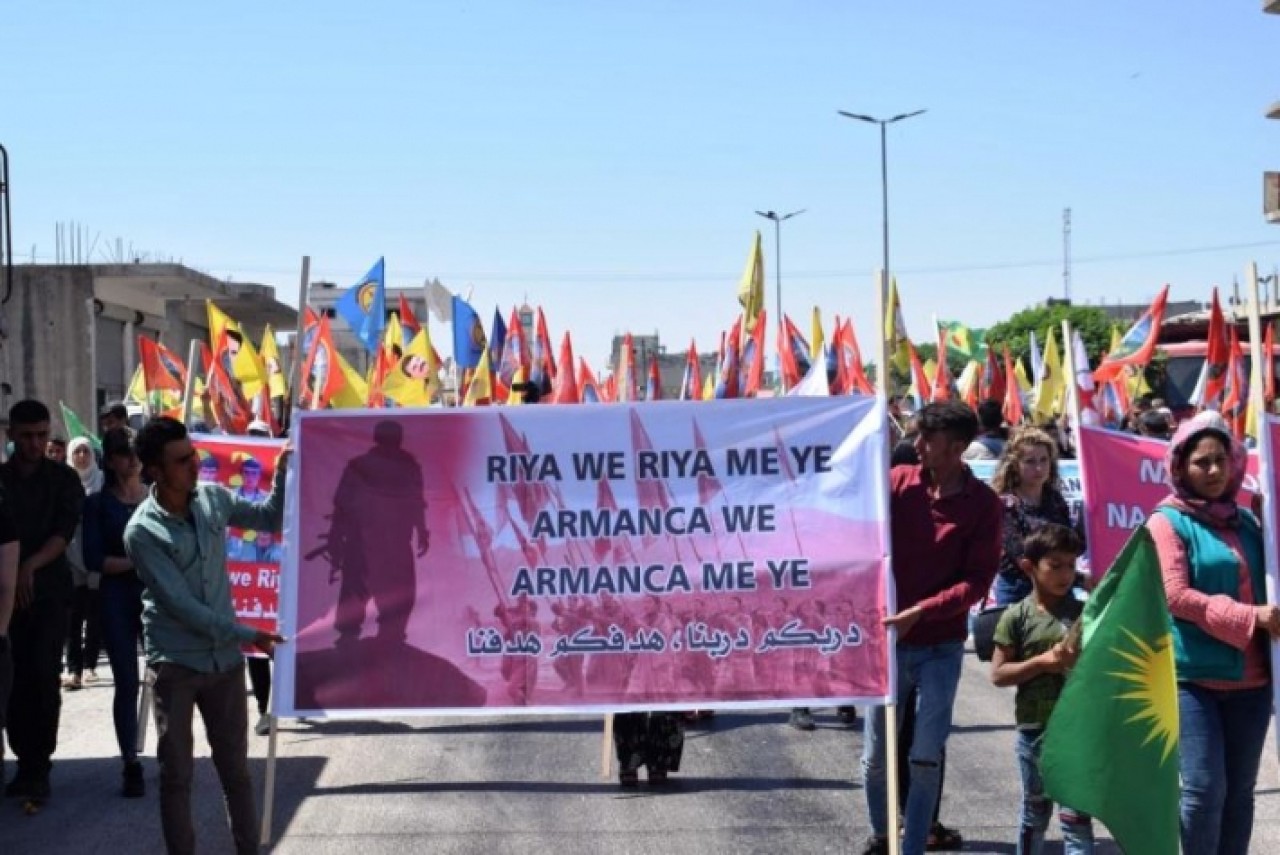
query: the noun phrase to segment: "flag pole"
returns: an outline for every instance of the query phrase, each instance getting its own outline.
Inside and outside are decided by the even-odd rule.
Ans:
[[[286,427],[290,424],[294,407],[301,391],[300,378],[304,357],[301,351],[304,338],[305,316],[309,301],[310,256],[302,256],[299,290],[298,315],[292,349],[291,362],[288,378],[288,386],[285,400],[289,411],[283,414],[283,420]]]
[[[199,349],[200,343],[199,339],[193,339],[189,344],[187,360],[187,373],[185,378],[182,405],[182,421],[185,426],[190,422],[194,405],[194,395],[196,375],[196,366],[200,353]]]
[[[1083,418],[1077,378],[1077,371],[1074,335],[1074,331],[1069,320],[1064,318],[1061,329],[1064,343],[1062,349],[1064,372],[1067,380],[1066,394],[1069,417],[1068,424],[1074,423],[1073,449],[1077,459],[1083,507],[1087,507],[1089,502],[1089,477],[1081,450],[1081,444],[1083,436]],[[1095,534],[1088,530],[1089,515],[1082,511],[1087,543],[1096,542]],[[1109,568],[1095,568],[1090,561],[1090,577],[1095,580]],[[1088,365],[1084,365],[1083,370],[1088,371]]]
[[[1250,407],[1254,408],[1259,453],[1258,492],[1262,500],[1262,530],[1267,533],[1268,544],[1264,551],[1266,595],[1268,603],[1276,603],[1280,588],[1280,538],[1275,525],[1270,523],[1276,516],[1274,491],[1271,487],[1275,471],[1274,448],[1271,439],[1272,435],[1265,410],[1265,399],[1262,379],[1263,365],[1275,355],[1263,352],[1263,343],[1257,265],[1251,261],[1248,267],[1247,275],[1249,291],[1248,320],[1252,369],[1250,381]],[[1273,716],[1280,729],[1280,682],[1272,680]],[[1269,647],[1273,675],[1280,667],[1280,642],[1273,638]],[[1277,742],[1277,756],[1280,757],[1280,742]]]
[[[885,724],[885,762],[887,791],[888,845],[890,853],[897,855],[901,852],[898,811],[900,784],[897,759],[898,747],[897,685],[896,662],[897,630],[890,626],[886,633],[886,672],[888,676],[888,699],[884,706]],[[879,354],[880,363],[877,373],[877,390],[888,417],[890,343],[886,333],[885,320],[888,316],[890,283],[887,269],[881,269],[877,274],[880,319]],[[887,615],[895,614],[897,609],[896,592],[892,572],[892,554],[886,557],[883,572],[883,580]],[[890,498],[887,477],[885,483],[884,505],[886,522],[884,527],[888,530]],[[885,429],[887,439],[893,436],[886,422]]]

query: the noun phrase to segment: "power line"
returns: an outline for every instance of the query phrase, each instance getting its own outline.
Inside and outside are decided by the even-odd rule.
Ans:
[[[438,278],[444,281],[495,281],[512,283],[579,283],[603,280],[622,283],[687,283],[696,282],[719,283],[738,280],[741,272],[669,272],[603,271],[545,272],[450,271],[397,270],[395,274],[398,279]],[[1280,246],[1280,240],[1261,241],[1071,257],[1072,265],[1177,257]],[[1014,261],[897,268],[896,273],[902,275],[931,275],[1053,268],[1061,269],[1063,261],[1061,257]],[[296,267],[277,267],[269,265],[227,265],[188,263],[192,268],[224,274],[291,275],[296,274]],[[869,264],[862,268],[831,270],[788,271],[788,279],[814,280],[827,279],[845,279],[865,275],[873,265]],[[322,277],[359,278],[366,268],[321,268]],[[32,253],[32,259],[48,259],[49,256]]]

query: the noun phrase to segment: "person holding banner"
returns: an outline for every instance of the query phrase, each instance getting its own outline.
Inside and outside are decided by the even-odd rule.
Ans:
[[[918,855],[925,851],[936,801],[939,797],[942,756],[951,727],[952,713],[962,665],[968,610],[989,591],[1000,557],[1002,507],[995,493],[974,476],[961,457],[978,432],[975,413],[959,401],[928,403],[918,414],[919,433],[916,444],[920,465],[894,467],[890,477],[891,543],[898,612],[883,619],[886,627],[896,631],[897,705],[902,705],[918,690],[910,756],[910,792],[906,809],[903,853]],[[873,833],[862,852],[867,855],[887,852],[886,710],[878,706],[868,716],[862,761],[865,794]]]
[[[114,683],[113,721],[124,767],[122,793],[127,799],[145,796],[144,772],[137,754],[139,672],[137,652],[142,633],[142,583],[125,549],[124,536],[129,519],[148,494],[141,477],[141,466],[133,450],[129,433],[117,427],[103,437],[103,461],[106,473],[105,487],[86,500],[83,522],[83,550],[86,570],[100,577],[99,595],[101,628]]]
[[[1008,606],[1025,599],[1032,591],[1031,579],[1021,568],[1024,540],[1047,523],[1071,527],[1070,508],[1062,492],[1058,466],[1057,443],[1044,431],[1034,428],[1023,428],[1011,438],[994,476],[991,486],[999,495],[1003,507],[1002,552],[995,587],[996,606]]]
[[[1173,490],[1146,522],[1156,547],[1173,624],[1180,734],[1181,790],[1180,820],[1182,847],[1188,853],[1243,855],[1249,851],[1254,814],[1254,789],[1273,706],[1267,644],[1280,636],[1280,608],[1266,602],[1263,538],[1258,518],[1236,502],[1245,475],[1246,451],[1218,412],[1204,411],[1178,427],[1166,456],[1166,468]]]
[[[226,564],[226,529],[230,526],[249,529],[279,531],[283,515],[287,444],[276,463],[271,494],[264,503],[250,503],[222,485],[200,483],[200,461],[184,424],[169,417],[152,418],[135,436],[135,452],[154,485],[127,525],[124,538],[126,551],[144,585],[143,630],[147,657],[153,679],[161,786],[160,803],[164,836],[169,853],[194,853],[195,837],[190,801],[193,766],[193,714],[199,706],[224,795],[237,853],[258,853],[259,833],[252,783],[247,765],[248,719],[244,698],[245,668],[241,644],[251,644],[268,655],[284,638],[237,622]]]

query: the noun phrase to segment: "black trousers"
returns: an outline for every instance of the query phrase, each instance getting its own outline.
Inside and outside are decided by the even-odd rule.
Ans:
[[[257,706],[258,714],[263,715],[268,712],[271,687],[271,659],[263,657],[246,657],[247,669],[252,690]]]
[[[10,626],[10,639],[13,664],[13,685],[8,704],[7,725],[9,744],[18,762],[18,775],[28,779],[40,779],[47,776],[52,764],[51,759],[56,749],[61,703],[60,666],[69,620],[69,603],[66,598],[46,596],[35,601],[28,608],[15,609]]]
[[[101,653],[101,619],[100,592],[86,586],[76,586],[72,599],[66,648],[66,672],[79,676],[83,670],[92,670],[96,668]]]

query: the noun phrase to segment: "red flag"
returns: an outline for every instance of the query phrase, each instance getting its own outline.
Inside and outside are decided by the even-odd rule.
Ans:
[[[637,385],[638,381],[636,375],[635,354],[632,336],[629,332],[624,335],[623,348],[619,355],[620,364],[615,368],[614,375],[617,379],[615,401],[634,402],[639,398]]]
[[[686,364],[681,384],[679,400],[701,400],[701,392],[702,382],[700,372],[700,365],[695,341],[691,340],[690,348],[687,354]]]
[[[851,317],[837,324],[832,343],[837,355],[837,384],[840,390],[839,394],[859,394],[872,395],[875,391],[874,386],[867,377]]]
[[[1226,385],[1230,351],[1230,347],[1225,320],[1220,305],[1216,286],[1212,295],[1209,326],[1207,337],[1207,350],[1205,363],[1203,369],[1203,382],[1198,399],[1190,402],[1198,408],[1208,408],[1218,403]]]
[[[663,397],[662,392],[661,377],[660,368],[656,354],[651,354],[647,378],[645,399],[648,401],[654,401],[659,400]]]
[[[610,374],[600,383],[601,398],[602,402],[611,403],[618,401],[617,393],[618,385],[616,374]]]
[[[1015,370],[1014,361],[1006,344],[1003,351],[1004,361],[1004,378],[1006,392],[1003,407],[1003,413],[1006,423],[1012,427],[1020,425],[1024,419],[1024,414],[1020,388],[1018,384]],[[942,350],[943,358],[945,358],[945,350]]]
[[[1003,401],[1006,391],[1003,372],[998,362],[991,344],[986,343],[987,359],[980,379],[979,390],[980,399]]]
[[[641,478],[637,473],[635,481],[637,508],[642,509],[660,508],[666,511],[671,505],[671,497],[665,481],[646,478]],[[637,457],[641,451],[653,451],[653,444],[635,408],[630,410],[630,431],[633,458]],[[650,544],[656,539],[652,536],[645,536],[641,543]]]
[[[779,322],[777,346],[779,357],[779,366],[783,385],[788,389],[798,385],[808,372],[810,363],[809,343],[788,316],[784,315]]]
[[[252,412],[237,386],[231,381],[219,359],[215,358],[202,341],[201,347],[206,369],[206,386],[210,399],[210,405],[214,419],[225,433],[238,435],[245,434],[252,417]]]
[[[170,371],[162,357],[158,343],[147,336],[139,335],[137,341],[144,382],[148,393],[167,391],[175,392],[180,395],[184,391],[181,377]]]
[[[604,399],[600,383],[584,358],[579,357],[578,365],[577,384],[581,403],[601,403]]]
[[[762,309],[758,314],[750,333],[744,336],[740,358],[740,389],[743,397],[756,397],[762,384],[765,349],[766,312]]]
[[[950,398],[951,388],[951,375],[947,360],[946,330],[939,325],[937,333],[937,350],[936,367],[931,397],[931,401],[945,401]]]
[[[375,364],[370,378],[368,396],[366,405],[371,408],[383,408],[387,406],[383,388],[387,377],[398,364],[397,356],[387,347],[380,347],[375,357]]]
[[[401,324],[405,331],[404,337],[407,342],[420,330],[421,326],[404,294],[402,292],[399,296],[399,315]]]
[[[337,351],[334,345],[327,316],[320,316],[318,327],[306,359],[303,372],[304,391],[303,396],[309,408],[317,409],[326,407],[335,394],[343,388],[345,380],[337,363]],[[314,396],[314,406],[310,405]],[[215,359],[215,367],[219,367]]]
[[[739,398],[739,343],[742,319],[740,315],[726,337],[722,335],[721,355],[714,395],[718,399]]]
[[[542,308],[538,307],[536,314],[535,339],[533,346],[533,352],[530,367],[530,381],[545,388],[556,375],[556,366],[552,351],[552,345]]]
[[[1244,357],[1236,330],[1232,326],[1229,330],[1229,354],[1222,410],[1222,414],[1231,426],[1237,438],[1243,439],[1244,425],[1249,393],[1248,388],[1248,379],[1244,367]]]
[[[1118,347],[1104,358],[1094,373],[1094,382],[1101,383],[1121,375],[1126,366],[1145,367],[1150,361],[1156,347],[1164,314],[1169,288],[1166,284],[1151,305],[1125,334]]]
[[[581,402],[574,372],[574,361],[570,334],[567,330],[563,335],[558,362],[558,367],[549,403],[556,404],[576,404]]]

